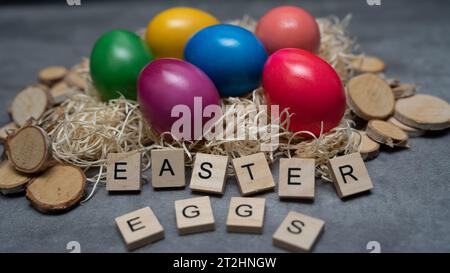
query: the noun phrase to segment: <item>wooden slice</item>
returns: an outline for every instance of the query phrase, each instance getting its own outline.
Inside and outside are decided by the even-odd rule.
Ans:
[[[372,139],[379,143],[387,145],[391,147],[398,146],[407,147],[408,135],[403,131],[399,128],[391,123],[385,121],[379,120],[371,120],[368,124],[366,130],[366,134]]]
[[[20,192],[25,190],[27,184],[32,178],[31,176],[18,172],[14,167],[8,160],[4,160],[4,161],[0,163],[0,192],[3,194],[11,194]]]
[[[53,104],[60,104],[65,101],[72,96],[80,92],[75,89],[75,88],[69,86],[65,81],[61,81],[61,82],[55,84],[50,90],[50,96],[51,94]]]
[[[358,149],[361,155],[364,160],[369,160],[374,158],[378,156],[380,147],[379,143],[376,142],[369,138],[365,132],[361,131],[360,132],[361,138],[360,142],[359,149]]]
[[[406,125],[402,123],[393,117],[392,117],[388,119],[388,121],[401,129],[408,134],[409,137],[417,137],[422,135],[426,132],[423,130],[417,129]]]
[[[31,181],[26,191],[26,195],[34,207],[40,211],[46,213],[67,211],[78,203],[84,195],[86,184],[86,179],[85,175],[81,169],[75,166],[64,164],[59,164],[53,166]]]
[[[401,83],[397,86],[392,88],[393,93],[396,99],[398,99],[412,96],[413,95],[416,93],[417,85],[412,83]]]
[[[63,79],[66,75],[68,71],[64,66],[50,66],[39,71],[38,77],[39,81],[46,85],[50,86],[59,81]]]
[[[18,171],[26,173],[34,173],[42,171],[49,167],[53,163],[50,148],[50,141],[46,132],[41,127],[30,125],[28,125],[19,129],[13,134],[7,137],[5,145],[5,151],[10,161]]]
[[[406,125],[423,130],[442,130],[450,127],[450,106],[446,101],[434,96],[422,94],[418,94],[411,97],[398,100],[395,106],[395,112],[394,116],[397,120]]]
[[[78,88],[78,89],[82,90],[86,90],[87,88],[87,83],[85,79],[79,74],[75,72],[72,71],[68,73],[64,80],[69,86]]]
[[[374,56],[357,56],[351,63],[351,67],[358,72],[367,73],[378,73],[384,71],[386,66],[384,62],[379,58]]]
[[[51,107],[51,100],[47,90],[41,88],[37,85],[33,85],[26,88],[17,94],[12,103],[10,109],[11,115],[13,120],[20,126],[24,125],[31,119],[39,119],[44,113],[47,109]]]
[[[10,122],[12,123],[7,124],[1,128],[0,129],[0,142],[5,142],[8,135],[13,133],[18,127],[14,122]]]
[[[366,120],[377,119],[385,119],[391,115],[394,111],[395,102],[395,98],[390,87],[386,82],[386,81],[373,74],[363,74],[351,79],[348,84],[348,103],[351,109],[360,117]]]

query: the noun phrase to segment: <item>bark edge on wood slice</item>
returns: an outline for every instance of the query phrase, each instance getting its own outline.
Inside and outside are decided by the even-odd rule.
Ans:
[[[16,129],[17,131],[18,127],[14,122],[12,122],[5,125],[1,128],[0,129],[0,143],[5,142],[7,138],[7,137],[10,133],[12,134]]]
[[[71,71],[65,76],[64,80],[69,86],[78,88],[78,89],[82,90],[86,90],[87,88],[87,83],[86,81],[80,74],[73,71]]]
[[[64,212],[69,210],[79,203],[85,192],[86,184],[86,177],[83,171],[78,167],[67,164],[57,164],[48,169],[40,175],[32,179],[26,191],[26,196],[36,209],[44,213],[53,213]]]
[[[0,192],[3,194],[12,194],[24,191],[27,184],[31,181],[32,177],[28,175],[18,172],[14,167],[8,160],[5,160],[0,163]]]
[[[40,82],[49,86],[50,86],[64,78],[68,72],[67,68],[63,66],[52,66],[41,69],[38,74],[38,78]]]
[[[426,131],[411,127],[404,124],[397,120],[396,118],[392,117],[388,119],[388,121],[401,129],[408,134],[409,137],[418,137],[424,134]]]
[[[24,125],[31,119],[38,120],[45,112],[48,109],[52,106],[51,102],[51,98],[49,93],[47,89],[42,88],[37,85],[34,85],[27,87],[18,93],[13,100],[10,108],[10,112],[13,120],[20,126]]]
[[[446,101],[432,95],[418,94],[407,98],[397,100],[395,108],[395,112],[394,116],[397,120],[406,125],[423,130],[442,130],[450,127],[450,106]]]
[[[384,121],[380,120],[371,120],[368,124],[366,129],[366,133],[371,139],[376,141],[379,143],[384,144],[390,147],[398,146],[401,147],[408,147],[407,143],[408,141],[408,135],[402,130],[396,126],[389,122]]]
[[[357,56],[350,64],[352,68],[358,72],[369,73],[376,73],[384,71],[386,66],[384,62],[379,58],[374,56],[362,55],[364,56]]]
[[[50,146],[50,141],[45,130],[37,126],[32,125],[28,125],[19,129],[13,134],[8,136],[5,143],[5,151],[8,158],[12,164],[18,171],[26,173],[36,173],[44,170],[53,164],[52,156]]]
[[[362,157],[364,161],[370,160],[378,156],[380,147],[380,144],[367,136],[366,132],[362,131],[359,131],[361,139],[360,142],[359,148],[358,150]]]
[[[352,78],[349,82],[347,88],[347,101],[349,106],[354,113],[365,120],[378,119],[386,119],[393,114],[395,105],[395,99],[392,90],[386,81],[373,74],[367,73]]]
[[[392,88],[393,93],[396,99],[399,99],[408,97],[412,96],[416,93],[417,85],[413,83],[399,83],[398,86]]]
[[[76,88],[72,87],[69,86],[65,81],[61,81],[61,82],[56,83],[49,91],[52,98],[53,105],[57,105],[62,103],[68,99],[72,96],[78,93],[80,93]]]

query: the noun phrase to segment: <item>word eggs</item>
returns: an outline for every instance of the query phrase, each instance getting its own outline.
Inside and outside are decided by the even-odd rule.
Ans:
[[[197,119],[193,116],[198,114],[194,109],[202,108],[206,110],[208,106],[214,106],[219,107],[220,99],[218,92],[211,80],[199,69],[193,65],[182,60],[170,58],[162,58],[149,63],[142,71],[138,80],[138,101],[143,115],[157,133],[173,132],[172,128],[174,123],[182,119],[177,118],[186,111],[190,114],[189,121],[179,128],[174,137],[181,138],[178,132],[182,131],[183,138],[188,140],[201,138],[203,132],[198,132]],[[204,125],[209,120],[200,116],[200,125]]]
[[[320,46],[320,31],[315,19],[310,13],[300,8],[293,6],[282,6],[273,9],[266,13],[258,22],[255,32],[256,36],[260,39],[270,54],[282,48],[297,48],[309,51],[309,52],[316,53]]]
[[[212,80],[219,91],[221,96],[241,96],[249,92],[258,87],[261,79],[261,75],[264,64],[267,58],[267,54],[262,44],[253,33],[239,26],[221,24],[205,28],[194,34],[185,47],[184,56],[186,60],[203,70]]]
[[[289,130],[294,132],[303,131],[308,131],[317,136],[320,135],[322,123],[323,125],[323,133],[328,132],[339,124],[344,114],[346,106],[346,102],[344,90],[341,80],[335,71],[328,63],[311,53],[300,49],[287,48],[279,50],[270,56],[264,68],[263,77],[263,85],[268,102],[272,105],[279,105],[281,111],[288,109],[289,114],[293,114],[290,119]]]
[[[148,45],[157,58],[168,57],[183,58],[183,51],[186,43],[193,34],[202,28],[220,23],[219,20],[210,14],[198,9],[187,7],[175,7],[163,11],[156,15],[149,23],[146,30],[146,40]]]
[[[113,30],[102,35],[95,44],[90,57],[90,70],[94,85],[104,99],[107,100],[118,98],[122,94],[128,99],[136,100],[136,82],[141,69],[149,62],[153,59],[153,56],[143,40],[138,36],[130,31],[122,30]]]

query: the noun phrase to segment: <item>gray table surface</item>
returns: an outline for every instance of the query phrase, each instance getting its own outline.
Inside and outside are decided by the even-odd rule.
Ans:
[[[65,245],[70,241],[80,242],[82,252],[126,252],[126,248],[114,224],[115,217],[145,206],[151,206],[165,229],[165,239],[135,252],[275,252],[284,251],[272,246],[271,236],[288,212],[294,210],[326,220],[325,231],[315,248],[314,252],[368,252],[365,245],[370,241],[380,242],[382,252],[450,252],[450,144],[448,131],[411,139],[411,149],[399,151],[384,150],[377,159],[366,163],[375,187],[370,194],[346,201],[340,201],[331,183],[317,182],[316,197],[313,203],[279,201],[276,192],[260,195],[268,200],[263,235],[228,234],[224,228],[230,197],[239,195],[235,179],[228,179],[224,197],[211,197],[216,223],[216,231],[186,236],[177,236],[173,201],[200,195],[184,190],[155,192],[148,183],[138,195],[108,195],[103,186],[91,201],[65,214],[59,215],[43,215],[32,208],[24,197],[0,197],[0,252],[68,252]],[[62,1],[46,5],[0,7],[0,110],[0,125],[8,122],[7,108],[16,93],[26,85],[35,82],[37,71],[43,67],[56,64],[70,66],[79,61],[82,56],[88,56],[95,39],[104,32],[114,28],[137,29],[146,25],[152,15],[165,8],[181,4],[196,6],[211,12],[221,19],[237,18],[246,13],[257,18],[271,7],[281,4],[294,3],[305,7],[317,16],[335,15],[342,17],[349,13],[354,14],[350,30],[366,52],[379,56],[389,64],[388,74],[404,81],[417,81],[422,85],[421,92],[436,95],[450,101],[450,57],[449,50],[450,1],[382,1],[381,7],[369,7],[365,0],[343,1],[172,1],[151,1],[119,3],[110,1],[92,2],[82,0],[81,7],[69,7]],[[278,163],[272,167],[274,178],[278,177]]]

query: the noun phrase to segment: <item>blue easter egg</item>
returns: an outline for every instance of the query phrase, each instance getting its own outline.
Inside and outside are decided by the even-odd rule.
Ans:
[[[184,53],[185,59],[205,72],[215,84],[221,96],[241,96],[252,91],[259,86],[262,75],[262,71],[267,57],[267,53],[263,45],[253,33],[241,27],[232,25],[219,24],[204,28],[193,35],[185,46]]]

